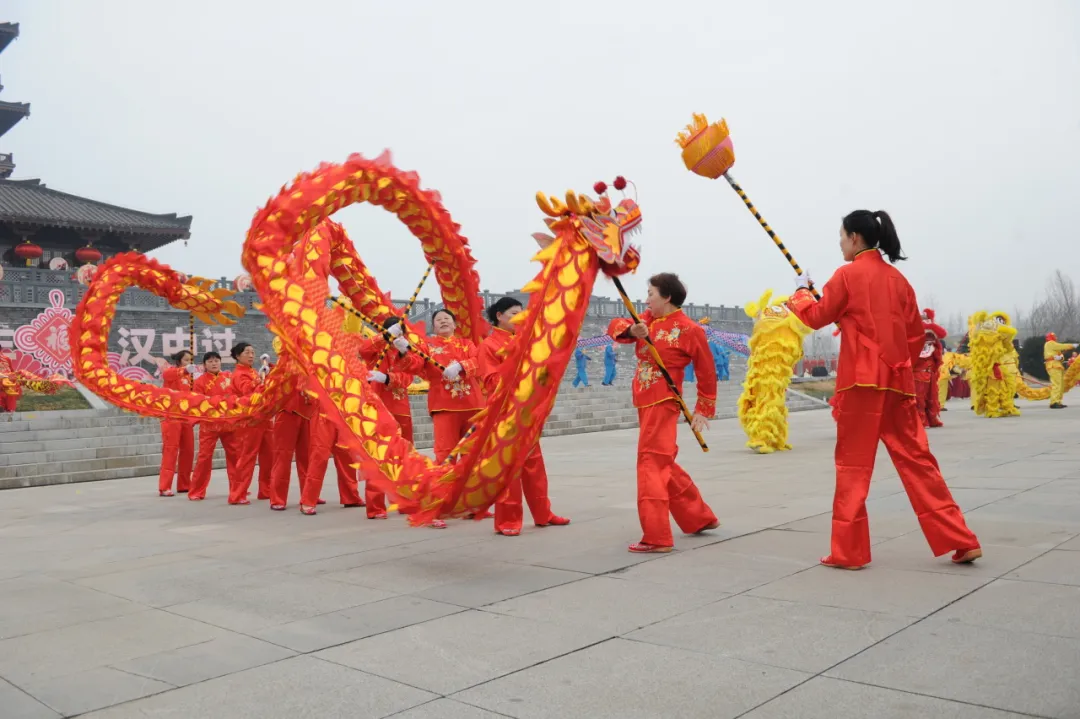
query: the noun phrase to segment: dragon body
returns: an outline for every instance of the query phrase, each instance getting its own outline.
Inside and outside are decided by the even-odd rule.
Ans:
[[[516,340],[507,347],[498,385],[455,452],[457,464],[436,464],[402,437],[396,421],[366,383],[368,372],[357,351],[363,333],[344,329],[341,311],[330,300],[328,278],[333,278],[353,310],[375,328],[398,312],[359,257],[343,228],[329,218],[338,210],[362,201],[392,212],[420,240],[426,259],[433,266],[444,304],[457,317],[459,334],[479,344],[487,333],[478,275],[468,243],[434,191],[420,189],[418,175],[397,169],[387,153],[373,160],[355,154],[340,164],[326,164],[295,179],[256,214],[243,247],[242,260],[277,338],[278,360],[260,391],[247,398],[210,397],[123,381],[108,371],[104,348],[119,292],[136,285],[167,298],[174,305],[220,322],[233,310],[225,297],[180,283],[175,272],[147,258],[128,255],[105,262],[80,306],[73,354],[80,379],[102,397],[131,411],[156,417],[245,422],[271,415],[307,377],[314,378],[323,414],[344,430],[338,434],[367,479],[397,502],[413,524],[428,524],[433,518],[481,514],[525,461],[553,405],[561,376],[570,361],[598,272],[621,274],[637,267],[638,253],[624,243],[624,235],[640,224],[640,209],[629,199],[613,208],[606,196],[597,201],[569,192],[565,203],[539,194],[537,200],[554,235],[541,239],[540,272],[523,290],[529,294],[528,309],[516,316]],[[428,354],[422,331],[405,320],[404,336],[420,355]]]

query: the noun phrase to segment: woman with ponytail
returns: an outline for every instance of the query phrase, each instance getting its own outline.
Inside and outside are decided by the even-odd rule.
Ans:
[[[871,561],[869,525],[865,505],[879,442],[884,442],[935,557],[951,552],[954,563],[969,563],[983,555],[977,538],[967,527],[930,450],[925,429],[917,411],[913,365],[923,349],[925,331],[914,292],[907,280],[893,265],[905,259],[894,224],[886,211],[857,210],[843,218],[839,244],[845,263],[824,286],[820,301],[815,301],[806,275],[797,278],[798,289],[788,304],[805,324],[816,330],[836,323],[840,329],[841,347],[836,381],[835,416],[837,421],[836,484],[833,510],[831,554],[820,561],[826,566],[859,570]]]

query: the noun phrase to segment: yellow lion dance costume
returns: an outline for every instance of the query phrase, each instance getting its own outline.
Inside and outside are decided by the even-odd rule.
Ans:
[[[973,406],[977,415],[992,418],[1018,416],[1021,412],[1015,407],[1014,397],[1019,379],[1018,357],[1012,342],[1018,331],[1011,325],[1009,316],[1003,312],[988,313],[981,310],[969,319],[970,359],[971,364],[970,375]]]
[[[803,339],[813,331],[783,305],[784,297],[776,298],[775,304],[769,304],[773,294],[771,290],[765,292],[757,303],[750,303],[745,307],[746,314],[754,320],[754,327],[749,342],[750,353],[746,377],[738,404],[738,413],[741,425],[749,438],[746,446],[761,454],[789,450],[786,395],[795,365],[803,357]]]

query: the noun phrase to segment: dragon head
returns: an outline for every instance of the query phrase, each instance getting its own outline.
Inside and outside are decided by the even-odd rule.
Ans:
[[[602,271],[608,275],[619,275],[636,270],[640,260],[639,250],[629,244],[629,238],[641,230],[642,212],[634,199],[624,198],[614,208],[605,193],[606,185],[598,182],[595,187],[600,195],[598,200],[571,191],[567,191],[565,202],[538,192],[536,198],[538,206],[548,216],[545,221],[549,229],[557,235],[562,232],[573,232],[587,243],[599,258]],[[532,235],[542,247],[548,247],[556,238],[543,232]]]

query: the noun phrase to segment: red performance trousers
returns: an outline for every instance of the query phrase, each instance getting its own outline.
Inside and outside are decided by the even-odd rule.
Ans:
[[[162,457],[159,475],[159,492],[172,490],[174,474],[177,478],[176,487],[177,492],[187,492],[190,488],[195,445],[193,424],[184,421],[162,420],[161,424],[162,440]]]
[[[338,447],[339,439],[339,428],[330,420],[320,415],[311,420],[311,430],[306,479],[301,488],[301,505],[315,507],[320,496],[329,459],[333,456],[336,470],[340,500],[342,505],[353,506],[361,504],[358,489],[357,471],[350,466],[353,462],[347,450]]]
[[[235,504],[247,498],[257,462],[259,466],[259,488],[258,497],[269,498],[273,463],[272,434],[272,427],[268,421],[257,425],[236,430],[236,434],[240,445],[241,456],[237,467],[238,471],[236,479],[230,483],[230,493],[229,502]]]
[[[538,441],[526,459],[519,474],[515,475],[496,500],[494,516],[494,528],[497,533],[506,530],[520,530],[523,523],[522,494],[527,502],[535,524],[542,525],[549,523],[553,515],[548,496],[548,482],[545,465]]]
[[[270,493],[271,506],[287,506],[294,456],[302,494],[306,482],[308,467],[310,421],[292,412],[284,411],[277,415],[272,433],[272,440],[274,454]]]
[[[903,485],[933,554],[938,557],[952,551],[980,547],[977,538],[968,528],[943,478],[936,460],[930,451],[926,432],[914,398],[891,391],[855,387],[837,394],[836,486],[833,509],[831,555],[836,563],[846,566],[860,566],[871,562],[871,546],[866,504],[879,441],[884,443]]]
[[[370,483],[365,480],[365,499],[368,518],[373,518],[378,515],[387,513],[387,508],[385,494],[371,488]],[[413,440],[413,424],[411,415],[404,415],[394,414],[393,416],[397,421],[403,437],[411,443]]]
[[[204,499],[211,475],[213,455],[219,440],[224,448],[227,473],[231,489],[239,472],[239,467],[243,446],[235,431],[221,431],[202,423],[200,427],[197,457],[188,499]]]
[[[639,517],[643,532],[642,543],[666,547],[674,546],[669,513],[684,533],[692,534],[717,521],[716,516],[704,501],[698,489],[686,471],[676,463],[678,421],[682,413],[675,401],[664,401],[638,410],[640,428],[637,455],[637,498]]]
[[[18,401],[21,395],[21,389],[20,392],[15,394],[11,394],[5,393],[0,396],[2,400],[4,410],[8,412],[15,412]]]
[[[925,427],[939,427],[943,425],[940,418],[936,413],[934,409],[938,406],[931,394],[938,392],[937,383],[929,382],[916,381],[915,385],[916,389],[916,398],[917,412],[921,421]]]
[[[432,413],[435,461],[440,464],[449,456],[458,442],[464,437],[468,430],[472,419],[479,410],[455,411],[442,410]]]

